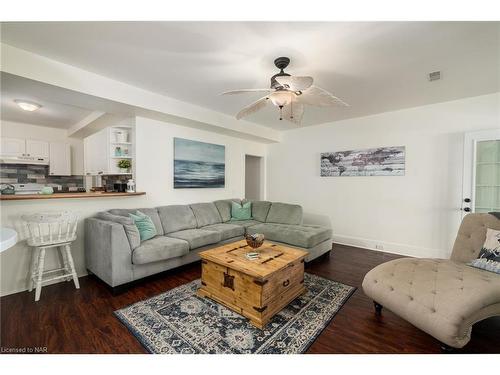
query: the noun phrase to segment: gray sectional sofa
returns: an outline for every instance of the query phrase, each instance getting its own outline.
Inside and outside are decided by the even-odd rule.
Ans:
[[[307,215],[305,221],[301,206],[277,202],[259,201],[252,201],[252,220],[231,220],[231,201],[241,201],[234,199],[186,205],[173,205],[154,208],[122,209],[115,209],[100,213],[95,217],[85,219],[85,248],[87,269],[112,287],[117,287],[148,276],[199,260],[198,252],[241,239],[246,234],[263,233],[267,240],[303,249],[310,252],[305,261],[310,261],[330,251],[332,247],[332,232],[327,219]],[[141,242],[137,229],[128,215],[138,210],[151,217],[158,234],[154,238]],[[319,222],[324,225],[314,225]]]

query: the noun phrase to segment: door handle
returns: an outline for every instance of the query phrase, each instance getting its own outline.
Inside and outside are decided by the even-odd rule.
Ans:
[[[464,201],[466,203],[470,203],[471,201],[471,199],[469,198],[465,198]]]
[[[287,279],[287,280],[283,282],[283,287],[287,287],[290,283],[289,279]]]
[[[471,210],[471,208],[469,207],[465,207],[464,206],[463,211],[468,212],[472,211]]]

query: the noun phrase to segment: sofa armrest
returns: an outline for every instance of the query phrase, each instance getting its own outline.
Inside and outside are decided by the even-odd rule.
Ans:
[[[89,270],[109,285],[113,287],[129,282],[133,280],[132,260],[132,251],[129,242],[122,224],[95,218],[87,218],[85,221],[85,252],[87,269]]]
[[[303,224],[306,225],[316,225],[331,229],[332,227],[330,219],[327,215],[317,214],[315,214],[304,212],[303,217]]]

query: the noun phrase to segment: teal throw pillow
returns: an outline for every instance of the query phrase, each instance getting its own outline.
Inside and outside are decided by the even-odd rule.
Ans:
[[[242,205],[236,202],[232,202],[231,212],[231,216],[232,220],[248,220],[252,218],[251,213],[251,202],[247,202]]]
[[[129,214],[130,217],[134,222],[139,232],[140,236],[140,240],[143,241],[150,239],[156,236],[157,232],[153,222],[150,217],[139,211],[134,214]]]

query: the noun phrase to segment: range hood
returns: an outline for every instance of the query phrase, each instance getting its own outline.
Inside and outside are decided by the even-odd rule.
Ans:
[[[26,156],[0,155],[0,163],[7,164],[27,164],[44,165],[48,165],[49,163],[49,158]]]

